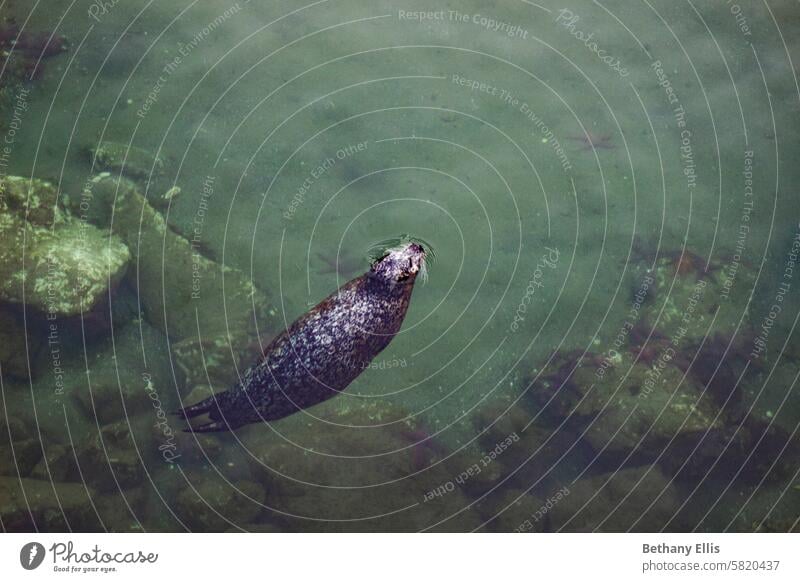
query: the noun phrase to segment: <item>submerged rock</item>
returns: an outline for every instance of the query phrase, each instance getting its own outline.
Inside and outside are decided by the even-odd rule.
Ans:
[[[683,349],[694,349],[702,343],[706,337],[716,335],[732,337],[735,331],[738,337],[748,336],[751,329],[749,313],[750,297],[755,284],[756,271],[746,262],[729,258],[725,261],[707,259],[685,249],[659,251],[659,258],[653,262],[654,250],[644,251],[640,247],[637,253],[640,261],[632,266],[636,274],[632,291],[636,293],[648,282],[647,296],[642,306],[641,320],[631,334],[632,343],[637,344],[664,339]]]
[[[512,489],[507,491],[494,492],[476,504],[475,508],[481,515],[483,523],[480,531],[488,531],[506,533],[528,533],[541,532],[545,530],[545,523],[543,519],[545,507],[541,499],[521,489]]]
[[[431,528],[435,531],[461,531],[473,529],[481,524],[476,512],[468,510],[457,513],[471,502],[456,479],[459,475],[438,461],[440,444],[426,436],[417,424],[407,418],[406,411],[372,399],[361,401],[343,396],[312,408],[309,414],[298,414],[270,424],[276,434],[262,426],[251,428],[244,438],[246,445],[256,456],[251,461],[252,474],[267,490],[268,517],[280,517],[291,531],[415,531]]]
[[[7,444],[10,434],[10,439],[15,441],[20,440],[24,440],[28,438],[32,438],[35,432],[30,425],[16,415],[12,415],[11,412],[4,408],[0,408],[0,444]]]
[[[100,143],[89,149],[90,158],[96,168],[122,174],[134,178],[141,179],[161,175],[164,171],[164,163],[161,158],[144,149],[127,144],[110,141],[101,141]]]
[[[36,439],[28,439],[9,443],[3,439],[3,444],[0,444],[0,474],[10,476],[28,477],[42,457],[42,447],[40,442]]]
[[[130,425],[126,420],[104,426],[78,452],[79,463],[84,472],[91,472],[91,484],[102,492],[110,492],[135,487],[143,483],[145,476],[145,468],[140,453],[148,450],[140,439],[134,440]]]
[[[584,432],[584,438],[597,454],[602,454],[612,462],[645,463],[667,454],[678,454],[692,450],[700,443],[717,443],[713,437],[721,433],[725,420],[711,395],[699,384],[672,365],[652,366],[636,363],[631,355],[626,352],[610,367],[606,367],[602,380],[596,376],[603,360],[599,355],[564,354],[554,360],[552,373],[544,374],[531,394],[545,415],[557,424],[564,419],[573,430]],[[708,446],[702,450],[704,455],[715,455],[716,447]]]
[[[89,312],[102,300],[107,297],[109,286],[113,287],[124,275],[130,256],[127,248],[119,239],[69,216],[58,207],[58,192],[52,184],[39,180],[10,176],[0,180],[0,239],[4,243],[0,249],[0,299],[10,303],[23,304],[51,317],[69,317]]]
[[[739,381],[754,345],[754,335],[750,314],[750,303],[756,275],[755,269],[738,255],[722,260],[707,260],[687,250],[659,251],[659,258],[653,262],[653,251],[643,251],[639,242],[639,263],[634,263],[633,301],[642,305],[636,322],[621,329],[627,336],[627,350],[643,363],[650,365],[664,363],[675,366],[708,389],[719,404],[729,410],[740,404],[742,393]],[[758,369],[759,363],[753,360],[750,373]],[[617,339],[614,346],[621,352],[622,347]]]
[[[95,500],[95,505],[98,521],[102,524],[101,531],[116,532],[122,533],[136,531],[142,531],[146,529],[146,510],[147,496],[144,486],[113,493],[98,495]]]
[[[257,483],[242,481],[230,484],[213,479],[208,475],[200,474],[187,474],[192,486],[185,486],[179,493],[176,502],[176,508],[181,519],[194,531],[214,532],[227,530],[231,527],[245,529],[244,524],[255,521],[264,509],[261,505],[266,497],[264,491]]]
[[[13,477],[0,477],[0,503],[4,530],[10,532],[35,532],[91,531],[98,528],[97,518],[89,501],[95,493],[82,484],[54,482]]]
[[[0,361],[3,373],[18,378],[27,378],[30,371],[35,372],[38,357],[42,352],[46,339],[32,333],[27,334],[20,310],[10,306],[0,304]]]
[[[90,386],[81,386],[71,392],[74,401],[85,417],[102,425],[108,424],[152,409],[153,403],[146,388],[146,384],[141,378],[118,375],[113,368],[114,362],[109,360],[95,365],[92,371],[94,377]]]
[[[538,412],[532,412],[521,402],[510,407],[506,404],[491,404],[481,407],[474,419],[473,426],[478,435],[477,446],[479,453],[476,457],[481,473],[467,482],[472,495],[479,496],[502,481],[505,487],[527,488],[534,484],[545,485],[571,458],[565,453],[572,451],[577,454],[583,452],[583,447],[576,446],[577,437],[564,428],[555,430],[538,419]]]
[[[103,173],[94,178],[80,200],[90,219],[105,227],[111,226],[110,213],[114,209],[113,232],[127,242],[135,256],[137,268],[135,283],[143,314],[147,321],[167,334],[178,345],[175,352],[179,367],[192,377],[186,383],[190,387],[204,378],[206,362],[202,348],[210,348],[211,359],[229,354],[224,367],[227,372],[225,387],[235,378],[235,368],[230,360],[230,354],[245,354],[254,343],[256,320],[263,330],[269,317],[267,299],[241,271],[213,261],[202,255],[193,243],[171,230],[163,217],[144,197],[133,182]]]
[[[44,455],[39,455],[40,459],[31,472],[30,477],[43,480],[51,480],[61,482],[65,482],[80,481],[80,476],[74,451],[71,446],[59,444],[47,444],[45,447]]]
[[[130,256],[126,246],[118,239],[72,217],[58,206],[58,191],[52,184],[39,180],[10,176],[0,179],[0,251],[0,362],[4,374],[25,379],[41,368],[38,357],[43,355],[48,336],[55,328],[70,327],[81,315],[84,332],[92,333],[105,322],[99,308],[108,297],[110,288],[114,287],[124,275]],[[60,366],[60,355],[56,341],[53,351],[53,366]]]
[[[237,373],[242,374],[258,355],[258,342],[247,343],[240,335],[221,334],[201,339],[192,337],[173,343],[172,350],[177,365],[184,377],[186,387],[193,392],[199,387],[209,397],[215,390],[209,388],[209,383],[218,391],[229,386],[238,378]],[[186,397],[186,403],[200,402],[195,395]]]
[[[605,532],[652,532],[668,526],[668,531],[679,529],[677,524],[668,522],[675,516],[679,506],[679,497],[675,488],[657,466],[638,467],[581,479],[572,485],[564,486],[568,494],[555,503],[547,513],[549,517],[549,529],[553,531],[576,532],[600,531]]]

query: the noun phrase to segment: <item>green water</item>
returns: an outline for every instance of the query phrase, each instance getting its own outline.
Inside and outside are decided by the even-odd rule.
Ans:
[[[4,173],[49,180],[74,202],[94,173],[87,150],[104,140],[134,146],[163,158],[164,174],[136,178],[139,190],[153,201],[174,185],[182,192],[158,209],[174,232],[201,237],[204,255],[242,272],[271,302],[267,317],[255,316],[264,342],[368,265],[365,255],[374,243],[405,232],[430,242],[437,256],[426,283],[418,282],[402,332],[344,394],[297,418],[201,439],[179,435],[172,463],[164,459],[165,434],[147,390],[149,378],[166,412],[190,394],[172,355],[175,342],[157,323],[165,314],[142,312],[136,289],[161,287],[161,280],[137,280],[135,263],[101,310],[110,327],[89,334],[78,318],[62,324],[63,390],[55,386],[53,357],[31,359],[31,378],[3,373],[3,413],[23,421],[28,440],[66,449],[67,478],[39,468],[38,481],[79,485],[56,498],[84,496],[72,513],[55,503],[48,519],[36,513],[37,499],[7,496],[4,529],[223,530],[606,530],[797,531],[799,511],[797,378],[800,356],[796,330],[800,285],[791,263],[798,222],[797,124],[800,98],[795,69],[800,11],[795,3],[669,2],[480,3],[316,2],[125,2],[109,5],[51,0],[45,3],[4,2],[0,10],[24,29],[67,36],[70,49],[43,60],[28,95]],[[657,320],[646,328],[654,354],[637,365],[656,366],[672,340],[676,394],[692,380],[697,398],[684,410],[665,405],[640,421],[590,422],[598,410],[627,410],[642,398],[592,374],[624,329],[616,372],[630,371],[645,339],[630,340],[626,323]],[[597,394],[596,408],[579,420],[541,397],[557,379],[564,393]],[[102,420],[84,404],[95,387],[120,388],[132,412]],[[704,277],[718,277],[691,321],[688,341],[669,322],[694,307],[687,290]],[[6,489],[29,487],[16,455],[2,460]],[[645,302],[648,317],[629,317],[646,276],[663,278]],[[111,422],[122,464],[113,451],[84,458],[85,443],[106,443]],[[572,380],[553,368],[562,356],[576,363],[583,354],[587,373]],[[6,72],[3,131],[7,133],[18,91]],[[697,401],[712,402],[715,419],[689,430]],[[228,306],[204,301],[195,334]],[[635,442],[617,447],[629,423],[638,423]],[[22,452],[20,440],[6,430],[4,448]],[[167,254],[147,256],[169,270],[178,268]],[[654,433],[689,443],[676,450]],[[169,416],[169,431],[178,433],[184,423]],[[698,352],[714,338],[721,351]]]

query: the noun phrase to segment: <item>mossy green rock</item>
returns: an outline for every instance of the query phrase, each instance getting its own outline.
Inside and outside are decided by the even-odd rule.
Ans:
[[[99,526],[90,501],[94,494],[91,489],[82,484],[74,483],[59,483],[41,480],[12,477],[0,477],[0,505],[3,509],[3,527],[6,532],[33,532],[96,531]]]
[[[177,498],[176,507],[184,523],[194,531],[224,531],[230,529],[245,529],[244,524],[258,517],[263,510],[264,490],[256,483],[245,481],[230,484],[210,479],[207,475],[190,475],[193,486],[182,489]]]
[[[548,513],[552,531],[575,532],[653,532],[665,527],[668,532],[679,528],[674,520],[680,501],[676,488],[657,466],[619,470],[615,472],[583,478],[564,488],[568,495],[552,505]]]
[[[480,526],[481,520],[477,512],[468,507],[471,499],[456,480],[460,472],[437,461],[440,455],[433,441],[420,444],[421,431],[404,409],[371,399],[368,403],[343,399],[332,399],[313,408],[313,414],[297,414],[271,424],[273,431],[260,426],[240,434],[246,447],[255,453],[250,460],[253,478],[265,486],[270,517],[281,517],[287,531],[319,531],[330,532],[359,531],[469,531]]]
[[[668,361],[662,367],[661,360],[650,365],[635,361],[630,354],[624,353],[600,380],[596,374],[601,357],[596,354],[588,354],[577,363],[568,358],[556,362],[554,369],[561,367],[555,375],[545,375],[532,393],[539,404],[557,425],[563,418],[572,429],[583,433],[585,441],[598,453],[631,463],[650,462],[664,452],[667,447],[674,451],[689,451],[703,441],[702,458],[716,454],[717,436],[722,431],[725,418],[711,395],[698,383]],[[575,369],[566,381],[561,378],[565,369]]]
[[[0,250],[0,300],[29,306],[51,317],[74,316],[91,311],[107,294],[109,287],[115,285],[123,276],[130,258],[129,250],[116,236],[108,236],[100,230],[70,216],[59,208],[57,202],[58,193],[53,185],[44,181],[10,176],[0,180],[0,240],[5,241]]]
[[[136,292],[145,319],[172,338],[177,365],[184,373],[187,388],[199,383],[207,383],[206,370],[210,370],[214,381],[226,386],[236,379],[236,363],[230,359],[233,354],[244,356],[257,344],[256,319],[262,331],[271,323],[270,306],[266,296],[243,272],[207,258],[186,238],[172,231],[163,217],[148,201],[134,182],[102,173],[93,178],[82,195],[79,208],[93,221],[121,237],[135,254],[137,267]],[[115,219],[109,220],[113,209]]]

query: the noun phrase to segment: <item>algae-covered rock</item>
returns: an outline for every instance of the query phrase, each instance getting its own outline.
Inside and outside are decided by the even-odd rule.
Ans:
[[[232,527],[243,528],[246,523],[255,521],[264,509],[262,505],[265,497],[264,490],[257,484],[246,480],[230,484],[213,479],[209,475],[197,474],[188,474],[192,487],[187,486],[179,492],[176,503],[176,508],[181,519],[194,531],[224,531]]]
[[[145,480],[145,469],[139,452],[145,450],[140,438],[135,443],[131,433],[130,424],[126,421],[120,421],[102,427],[100,431],[90,439],[88,443],[78,451],[78,457],[81,468],[85,471],[91,471],[91,482],[100,492],[109,492],[138,486]]]
[[[39,453],[39,460],[30,474],[30,478],[45,480],[50,480],[62,482],[80,481],[80,476],[74,451],[71,446],[67,445],[48,443],[44,448],[44,456]]]
[[[476,511],[458,512],[469,504],[470,499],[457,481],[459,474],[437,462],[441,445],[426,435],[403,409],[370,399],[362,403],[356,400],[342,404],[330,401],[312,409],[318,421],[306,414],[297,414],[270,425],[285,438],[262,427],[244,435],[246,445],[256,458],[252,460],[252,474],[268,491],[267,504],[287,520],[287,528],[293,531],[415,531],[431,528],[435,531],[461,531],[474,529],[481,523]]]
[[[32,438],[35,432],[32,426],[27,423],[17,415],[12,415],[9,411],[4,408],[0,408],[0,443],[7,444],[10,434],[10,439],[15,441],[20,440],[24,440],[28,438]]]
[[[28,477],[42,457],[42,447],[40,442],[36,439],[25,439],[27,440],[6,442],[0,446],[0,474],[4,475],[13,476]]]
[[[663,337],[681,346],[691,347],[699,345],[707,335],[719,334],[730,336],[738,329],[738,334],[747,334],[750,328],[749,303],[755,282],[755,272],[748,264],[741,262],[713,260],[708,261],[686,249],[664,253],[645,274],[652,283],[648,299],[643,306],[641,318],[642,329],[646,329],[649,336],[652,329],[654,338]]]
[[[179,366],[192,376],[189,386],[198,381],[197,375],[205,374],[204,348],[209,348],[210,358],[220,358],[229,353],[223,367],[235,375],[235,367],[229,355],[246,353],[255,342],[255,321],[263,331],[269,317],[267,299],[241,271],[208,259],[187,239],[171,230],[163,217],[145,198],[133,182],[103,173],[94,178],[78,202],[90,218],[105,227],[109,227],[128,244],[135,256],[137,267],[136,290],[145,318],[172,338],[178,346],[175,352]],[[112,207],[114,211],[113,226],[109,218]]]
[[[545,481],[565,460],[565,452],[570,451],[580,452],[581,448],[575,445],[576,437],[563,427],[557,430],[537,420],[538,411],[531,411],[521,402],[511,406],[501,403],[488,403],[478,409],[473,421],[473,427],[478,435],[477,446],[479,453],[477,457],[481,471],[478,475],[469,479],[466,484],[472,495],[479,496],[499,482],[527,488],[531,483]]]
[[[610,453],[626,454],[637,447],[644,455],[658,454],[671,441],[678,441],[685,445],[694,444],[708,432],[722,429],[723,418],[710,395],[675,367],[665,367],[659,375],[653,368],[638,364],[629,369],[619,368],[616,374],[611,373],[604,383],[598,384],[575,409],[575,414],[589,420],[594,419],[586,434],[586,438],[596,451],[605,450]]]
[[[108,141],[102,141],[95,146],[88,149],[95,166],[100,169],[122,174],[134,178],[146,178],[150,176],[160,176],[164,171],[164,164],[163,160],[145,149],[118,142]]]
[[[4,530],[10,532],[54,532],[95,530],[98,525],[90,500],[94,494],[92,490],[82,484],[70,483],[62,483],[13,477],[0,477],[0,503]]]
[[[526,533],[541,532],[545,530],[545,524],[544,517],[547,509],[545,503],[538,497],[520,489],[502,490],[490,494],[476,504],[476,510],[480,513],[483,523],[480,531],[489,531],[505,533]]]
[[[654,532],[666,527],[679,508],[679,497],[675,488],[663,474],[657,466],[639,467],[581,479],[566,488],[567,493],[548,511],[550,527],[553,531],[578,532],[600,531],[605,532]],[[678,529],[678,524],[672,523],[668,530]]]
[[[267,523],[257,523],[247,524],[234,528],[229,529],[224,533],[281,533],[285,530],[280,525],[273,523],[265,522]]]
[[[0,238],[3,242],[0,252],[0,300],[29,306],[51,317],[69,317],[88,312],[107,296],[108,289],[116,284],[124,275],[130,255],[126,246],[115,236],[109,236],[98,229],[67,215],[57,205],[57,191],[52,184],[39,180],[10,176],[0,180]]]
[[[103,529],[109,532],[116,532],[123,533],[135,531],[142,531],[145,527],[147,495],[144,487],[140,487],[117,492],[98,495],[95,499],[95,503],[98,519],[102,524]]]
[[[212,385],[218,391],[229,386],[238,379],[237,372],[241,375],[258,356],[258,342],[249,342],[240,334],[235,335],[226,333],[214,336],[207,336],[202,339],[191,337],[173,343],[172,350],[177,366],[183,374],[186,386],[191,390],[195,387]],[[187,396],[186,403],[193,403],[199,401]]]
[[[603,363],[603,358],[594,353],[578,359],[570,355],[554,360],[553,373],[544,375],[531,394],[547,416],[556,423],[566,418],[568,424],[576,430],[585,431],[585,439],[596,452],[630,462],[649,462],[664,452],[668,445],[675,454],[680,450],[692,450],[696,444],[721,431],[725,420],[712,396],[699,384],[670,363],[668,347],[651,365],[636,363],[629,353],[622,354],[599,378],[596,373]],[[714,454],[713,447],[706,447],[705,454]]]
[[[265,299],[248,278],[236,269],[209,260],[193,248],[189,240],[171,231],[162,215],[149,204],[133,182],[102,174],[92,180],[92,187],[84,193],[95,209],[114,209],[113,232],[127,242],[136,258],[138,291],[146,319],[175,338],[197,337],[198,331],[198,312],[200,316],[200,332],[211,337],[224,333],[229,329],[233,331],[252,328],[254,312],[261,315],[266,303]]]
[[[153,402],[145,388],[146,384],[139,377],[117,376],[109,364],[113,363],[100,362],[93,370],[95,377],[91,385],[74,389],[71,393],[74,401],[87,418],[95,420],[102,425],[108,424],[132,416],[137,415],[153,408]]]
[[[0,182],[0,202],[5,213],[1,225],[15,218],[24,220],[35,226],[51,228],[66,221],[66,215],[58,206],[58,191],[53,185],[46,181],[15,176],[6,176]]]
[[[27,377],[29,370],[35,371],[37,357],[41,352],[46,339],[31,333],[26,334],[25,325],[19,310],[7,305],[0,304],[0,362],[3,374],[21,378]]]

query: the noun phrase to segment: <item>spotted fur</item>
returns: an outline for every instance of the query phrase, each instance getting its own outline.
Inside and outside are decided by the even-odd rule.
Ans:
[[[177,413],[187,419],[206,414],[211,422],[189,429],[196,432],[233,430],[245,424],[280,419],[336,396],[348,386],[391,341],[400,329],[407,311],[417,275],[424,266],[425,250],[418,243],[408,243],[387,251],[384,256],[375,261],[367,273],[349,282],[298,319],[274,339],[264,350],[261,360],[248,369],[232,389],[212,396]]]

